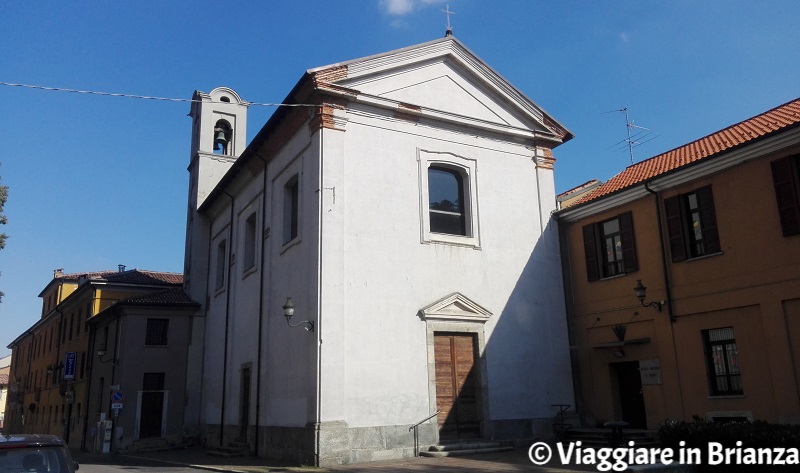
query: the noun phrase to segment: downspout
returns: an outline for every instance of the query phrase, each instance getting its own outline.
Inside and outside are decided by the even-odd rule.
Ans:
[[[665,246],[661,209],[659,199],[659,193],[653,190],[649,187],[650,181],[645,181],[644,186],[645,190],[654,196],[654,202],[656,211],[658,228],[662,267],[662,272],[665,288],[665,296],[670,325],[669,323],[675,366],[678,367],[677,347],[675,338],[673,325],[676,321],[672,302],[671,283],[669,276],[669,271]],[[677,380],[679,395],[681,402],[681,413],[684,420],[685,418],[685,408],[684,404],[685,400],[683,395],[680,375],[678,373]]]
[[[116,321],[115,332],[115,342],[114,351],[111,362],[112,362],[111,378],[110,385],[114,385],[116,369],[119,361],[120,328],[121,322],[121,316],[118,316]],[[110,392],[109,394],[109,408],[108,412],[112,422],[112,436],[110,442],[110,451],[114,452],[114,441],[117,419],[111,415],[111,405],[112,401]]]
[[[230,297],[232,290],[232,269],[233,242],[234,208],[235,200],[233,196],[223,190],[222,192],[229,197],[231,201],[230,210],[229,229],[228,248],[227,263],[228,265],[225,316],[225,320],[223,352],[222,386],[221,399],[220,424],[219,442],[219,446],[223,447],[225,410],[226,396],[227,372],[228,342],[229,328]]]
[[[262,230],[260,248],[261,246],[261,257],[259,291],[258,328],[257,348],[256,379],[255,432],[254,436],[255,454],[257,458],[259,454],[259,429],[261,390],[261,369],[263,338],[265,274],[266,274],[265,259],[265,243],[267,236],[263,235],[267,211],[267,161],[257,153],[254,155],[264,163],[263,173],[262,198],[262,215],[261,228]]]
[[[324,127],[320,125],[319,138],[318,206],[318,247],[317,290],[317,322],[316,324],[317,346],[316,386],[317,390],[316,400],[315,447],[316,465],[319,466],[320,454],[321,392],[321,365],[322,343],[322,300],[323,295],[322,278],[323,261],[322,256],[323,250],[322,239],[324,192],[323,180],[324,136]],[[317,112],[322,114],[322,108]]]
[[[87,356],[87,364],[88,362],[86,377],[85,401],[86,409],[85,419],[83,423],[81,446],[81,451],[86,452],[86,438],[88,426],[88,420],[90,409],[90,399],[92,383],[93,363],[95,348],[95,328],[93,323],[89,323],[90,328],[88,333],[89,349]],[[91,311],[88,318],[92,317]],[[83,322],[88,324],[88,320]]]

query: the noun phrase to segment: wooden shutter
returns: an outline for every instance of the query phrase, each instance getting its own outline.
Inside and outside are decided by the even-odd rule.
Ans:
[[[713,196],[711,186],[707,186],[696,191],[701,222],[703,239],[705,250],[705,254],[710,254],[717,253],[721,251],[715,213]]]
[[[583,234],[586,266],[588,281],[595,281],[600,279],[598,255],[597,250],[595,223],[583,227]]]
[[[683,222],[681,208],[681,195],[664,200],[667,227],[670,250],[673,262],[678,262],[686,260],[686,249],[684,241],[683,228]]]
[[[784,236],[790,236],[800,234],[800,198],[798,198],[798,186],[796,170],[792,167],[792,159],[800,161],[800,155],[798,155],[771,162],[772,172],[780,220]]]
[[[627,273],[635,272],[638,268],[636,253],[634,233],[632,219],[632,212],[627,212],[618,216],[623,257],[624,267],[624,272]]]

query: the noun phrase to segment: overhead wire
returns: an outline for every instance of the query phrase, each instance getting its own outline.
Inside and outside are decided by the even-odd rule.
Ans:
[[[178,98],[172,98],[151,96],[131,94],[84,90],[26,84],[0,82],[0,86],[5,86],[50,91],[74,93],[114,97],[120,97],[160,101],[192,103],[209,102],[201,100]],[[249,106],[258,106],[277,107],[281,106],[290,107],[319,107],[319,104],[277,103],[268,103],[252,102],[244,101]],[[219,103],[228,103],[226,102],[216,102]]]

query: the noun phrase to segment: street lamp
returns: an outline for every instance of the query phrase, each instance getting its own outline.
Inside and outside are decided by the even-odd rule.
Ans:
[[[290,327],[294,327],[303,326],[307,331],[312,332],[314,331],[314,325],[312,321],[307,320],[299,322],[295,324],[291,324],[290,320],[293,317],[295,308],[291,297],[287,297],[286,303],[283,306],[284,316],[286,317],[287,323]]]
[[[665,301],[661,301],[646,303],[644,301],[646,297],[646,292],[647,288],[642,284],[642,280],[637,280],[637,284],[634,289],[636,296],[640,301],[641,305],[644,307],[650,307],[655,309],[659,312],[661,312]]]
[[[103,357],[106,353],[106,351],[101,349],[97,351],[98,358],[101,363],[105,363],[109,362],[113,363],[111,364],[116,367],[118,364],[118,360],[113,358],[109,360],[103,360]]]

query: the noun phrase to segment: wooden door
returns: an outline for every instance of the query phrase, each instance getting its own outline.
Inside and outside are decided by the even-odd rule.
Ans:
[[[440,441],[448,441],[480,437],[480,408],[479,404],[475,338],[472,334],[438,333],[434,335],[435,368],[436,372],[436,400],[439,413],[438,418]]]

